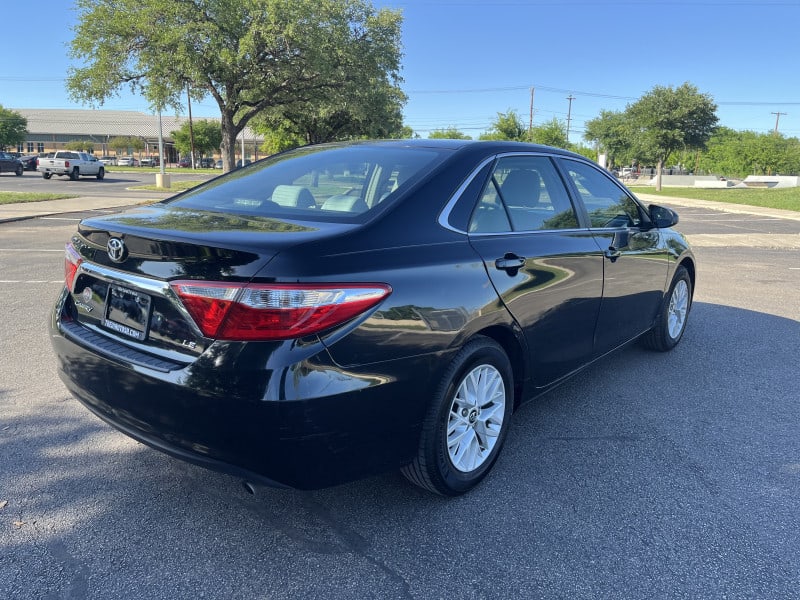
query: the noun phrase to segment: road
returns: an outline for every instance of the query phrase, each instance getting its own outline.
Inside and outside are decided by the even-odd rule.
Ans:
[[[730,214],[706,209],[680,208],[682,228],[697,244],[699,282],[686,336],[675,352],[657,355],[632,345],[516,413],[503,455],[486,482],[465,497],[444,500],[412,487],[395,473],[316,492],[264,489],[250,496],[236,479],[184,464],[136,443],[102,423],[71,398],[57,378],[46,330],[47,315],[61,286],[63,248],[80,214],[0,224],[0,303],[3,307],[0,385],[0,599],[86,599],[481,598],[798,598],[800,587],[800,395],[797,388],[800,363],[800,250],[780,244],[781,236],[800,233],[800,222]],[[726,236],[750,235],[750,246],[728,246]],[[106,185],[86,180],[86,189]]]
[[[0,175],[0,191],[28,192],[70,194],[81,196],[87,196],[130,195],[126,188],[144,185],[155,185],[155,172],[149,171],[136,172],[136,171],[121,172],[112,170],[107,172],[103,180],[98,180],[93,177],[85,177],[73,182],[67,177],[54,177],[46,181],[39,173],[26,170],[21,178],[8,175]],[[168,169],[173,181],[180,180],[206,180],[212,175],[207,173],[194,173],[189,170],[182,170]]]

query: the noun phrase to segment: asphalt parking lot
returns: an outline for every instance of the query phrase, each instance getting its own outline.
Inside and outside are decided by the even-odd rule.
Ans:
[[[414,488],[394,473],[321,491],[261,489],[250,496],[236,479],[184,464],[138,444],[102,423],[71,398],[56,376],[45,324],[63,277],[63,245],[82,214],[64,214],[0,224],[0,299],[3,309],[0,372],[0,599],[138,598],[797,598],[800,587],[800,396],[798,385],[800,358],[800,221],[761,214],[740,214],[676,203],[682,229],[693,241],[698,259],[698,284],[687,333],[679,348],[665,356],[628,346],[515,414],[505,450],[489,479],[465,497],[444,500]]]

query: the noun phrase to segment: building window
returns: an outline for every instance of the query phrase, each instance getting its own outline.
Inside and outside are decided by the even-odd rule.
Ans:
[[[37,152],[39,153],[43,153],[45,150],[45,144],[42,142],[38,142],[37,145]]]
[[[34,152],[34,143],[32,142],[27,142],[27,153],[29,154],[33,154]]]

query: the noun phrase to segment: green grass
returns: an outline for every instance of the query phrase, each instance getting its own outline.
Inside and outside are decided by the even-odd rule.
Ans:
[[[751,189],[733,188],[723,189],[683,188],[663,188],[661,192],[657,192],[654,187],[644,186],[634,186],[630,188],[635,193],[651,194],[666,197],[674,197],[740,204],[796,211],[800,211],[800,187],[772,189],[759,188]]]
[[[54,200],[74,198],[79,196],[68,194],[38,193],[16,192],[4,192],[0,191],[0,204],[8,204]]]

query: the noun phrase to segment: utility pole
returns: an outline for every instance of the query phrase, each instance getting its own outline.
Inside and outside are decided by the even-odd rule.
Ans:
[[[529,128],[528,132],[529,140],[527,141],[531,141],[530,139],[532,132],[532,125],[534,113],[534,98],[535,88],[531,86],[530,91],[530,109],[529,124]]]
[[[567,130],[566,132],[567,142],[569,142],[570,127],[571,121],[571,107],[572,101],[576,98],[570,94],[567,98],[569,102],[568,108],[567,123]]]
[[[776,115],[776,121],[774,131],[775,134],[779,133],[778,132],[778,128],[779,120],[781,115],[787,115],[787,113],[783,112],[772,112],[770,113]]]

